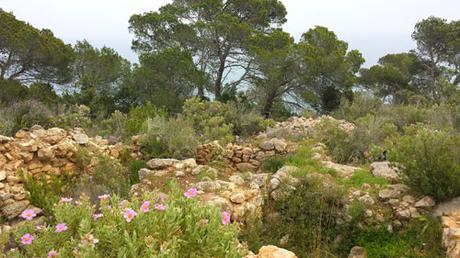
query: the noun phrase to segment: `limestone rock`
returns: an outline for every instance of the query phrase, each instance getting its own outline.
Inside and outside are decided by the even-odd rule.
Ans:
[[[6,179],[6,171],[0,170],[0,181],[2,181]]]
[[[3,206],[1,211],[4,217],[5,217],[10,220],[16,217],[29,206],[29,201],[25,200],[24,201],[20,201],[14,202],[5,206]]]
[[[351,250],[349,255],[348,258],[367,258],[366,252],[365,249],[359,246],[354,246]]]
[[[176,159],[150,159],[146,164],[148,168],[153,169],[160,169],[172,166],[180,161]]]
[[[431,197],[427,196],[425,197],[424,197],[415,203],[415,207],[418,208],[430,208],[434,206],[435,206],[435,202]]]
[[[81,145],[85,145],[89,143],[89,138],[86,134],[82,133],[76,133],[74,134],[73,134],[72,138],[74,139],[77,144]]]
[[[260,248],[259,253],[258,255],[250,254],[244,258],[297,258],[297,257],[293,252],[271,245],[267,245],[269,246],[264,246]]]
[[[371,171],[374,176],[378,177],[382,177],[394,182],[398,180],[399,179],[399,175],[397,173],[395,169],[394,169],[390,166],[390,162],[386,161],[382,161],[384,162],[373,162],[371,165]]]
[[[378,194],[381,199],[385,200],[399,197],[400,196],[408,190],[408,187],[402,184],[397,184],[393,185],[390,185],[386,188],[380,191]]]

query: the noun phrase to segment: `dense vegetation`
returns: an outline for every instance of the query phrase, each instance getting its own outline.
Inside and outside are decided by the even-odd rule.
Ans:
[[[329,155],[336,163],[349,163],[363,167],[351,179],[341,180],[331,171],[312,159],[310,143],[305,144],[295,155],[271,159],[262,166],[266,172],[275,172],[284,165],[297,165],[301,185],[296,191],[295,197],[269,202],[265,210],[280,215],[277,221],[262,220],[251,224],[252,228],[243,229],[239,236],[254,250],[264,244],[275,244],[287,234],[291,239],[287,247],[302,257],[342,257],[356,244],[365,247],[371,257],[442,257],[439,222],[431,218],[412,219],[407,228],[390,234],[380,225],[360,225],[364,210],[358,203],[351,207],[353,217],[346,223],[338,223],[344,191],[367,184],[385,186],[388,182],[372,177],[368,170],[368,163],[381,159],[384,152],[398,168],[404,181],[416,194],[432,196],[436,201],[445,201],[460,194],[460,20],[449,21],[436,17],[429,17],[415,24],[412,37],[418,47],[406,53],[389,53],[368,69],[362,67],[365,61],[359,50],[349,49],[348,44],[326,27],[318,26],[307,30],[298,41],[280,28],[286,21],[286,10],[280,0],[184,1],[175,0],[156,11],[132,15],[128,26],[134,37],[131,48],[139,55],[139,62],[131,64],[110,47],[96,48],[84,39],[73,45],[66,44],[49,30],[40,30],[0,9],[0,135],[14,135],[18,130],[38,124],[44,127],[83,128],[89,135],[101,135],[113,141],[130,141],[132,136],[140,135],[139,141],[144,158],[159,157],[183,159],[193,157],[199,144],[217,141],[224,144],[250,138],[268,127],[293,115],[312,117],[326,114],[355,123],[356,129],[348,133],[333,121],[325,121],[317,125],[310,140],[325,143]],[[176,189],[173,196],[163,203],[168,208],[141,212],[141,201],[157,202],[158,196],[147,196],[143,199],[120,204],[118,198],[128,198],[130,186],[139,180],[137,172],[145,163],[127,158],[118,163],[101,156],[92,177],[37,179],[26,178],[25,186],[29,192],[29,200],[51,217],[48,228],[37,228],[28,223],[11,237],[19,239],[27,234],[35,235],[34,243],[27,246],[27,253],[43,258],[58,245],[64,256],[74,252],[81,257],[137,257],[159,254],[151,257],[236,257],[241,255],[236,243],[237,229],[224,223],[218,210],[200,208],[197,201],[186,198]],[[63,194],[77,198],[82,192],[86,197],[77,203],[58,202]],[[112,210],[97,201],[102,193],[111,193]],[[119,214],[128,210],[139,217],[131,222]],[[334,178],[334,188],[321,185],[328,178]],[[55,224],[66,224],[66,229],[56,235]],[[85,167],[85,150],[81,149],[81,167]],[[99,235],[96,249],[93,234]],[[349,237],[337,244],[340,235]],[[309,177],[313,172],[325,178]],[[102,216],[94,220],[95,211]]]

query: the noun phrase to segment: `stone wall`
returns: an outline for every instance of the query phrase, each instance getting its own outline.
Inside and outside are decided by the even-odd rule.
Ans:
[[[60,175],[64,173],[72,173],[77,170],[78,152],[78,147],[85,147],[91,156],[97,153],[105,154],[117,158],[120,156],[120,152],[126,147],[119,143],[111,146],[108,141],[100,137],[91,138],[86,135],[82,129],[65,130],[60,128],[51,128],[46,130],[39,126],[34,126],[29,131],[21,130],[16,133],[15,137],[10,137],[0,136],[0,215],[8,220],[14,219],[25,209],[30,207],[23,184],[21,181],[20,173],[36,176],[49,175]],[[132,155],[137,155],[135,151],[131,151]]]
[[[263,161],[270,157],[277,155],[284,155],[294,150],[293,146],[285,140],[274,138],[270,139],[266,139],[260,142],[257,147],[250,145],[243,145],[245,146],[230,143],[224,148],[216,142],[200,145],[197,149],[196,160],[198,164],[208,164],[213,161],[222,161],[228,164],[239,172],[254,171],[259,169]]]

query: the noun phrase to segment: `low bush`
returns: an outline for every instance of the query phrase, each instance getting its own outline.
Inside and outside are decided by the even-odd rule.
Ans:
[[[267,209],[265,218],[262,225],[252,225],[244,230],[242,234],[242,239],[246,240],[250,247],[257,248],[263,245],[271,244],[278,245],[281,239],[285,238],[288,242],[283,244],[284,248],[292,251],[300,257],[334,257],[333,252],[334,247],[333,242],[339,231],[340,226],[337,222],[341,216],[343,190],[340,186],[330,187],[324,187],[323,183],[320,177],[304,177],[300,186],[290,195],[285,198],[267,204]]]
[[[25,101],[17,102],[3,109],[0,118],[3,125],[0,126],[0,130],[2,130],[5,135],[14,135],[18,130],[23,129],[28,129],[34,125],[40,125],[45,127],[49,127],[52,118],[54,114],[49,108],[40,102],[33,100],[27,100]]]
[[[158,116],[148,120],[148,127],[145,135],[141,140],[141,151],[150,157],[173,158],[181,159],[194,157],[196,149],[199,143],[197,135],[191,123],[187,120],[180,116],[176,118],[171,118],[167,119],[163,117]]]
[[[391,141],[389,156],[390,160],[396,164],[405,177],[406,184],[416,191],[422,194],[432,196],[438,201],[445,200],[460,195],[460,155],[460,135],[456,132],[452,130],[435,130],[429,129],[421,125],[407,127],[405,130],[405,135],[395,138]]]
[[[230,224],[222,211],[215,207],[203,207],[198,200],[184,197],[182,193],[173,186],[172,191],[166,200],[152,194],[131,202],[123,201],[116,196],[100,196],[100,209],[98,210],[84,197],[78,200],[62,199],[54,210],[56,222],[46,227],[36,227],[32,221],[27,221],[16,229],[12,236],[12,240],[18,243],[24,248],[12,250],[7,253],[7,257],[65,257],[172,257],[225,257],[234,258],[243,256],[242,250],[238,248],[237,233],[236,227]],[[8,240],[8,236],[3,235],[1,244],[2,250]]]
[[[200,142],[210,142],[216,140],[220,141],[222,145],[225,144],[233,140],[233,131],[235,124],[231,122],[234,121],[236,116],[238,115],[234,106],[216,101],[211,102],[202,100],[198,98],[191,98],[186,101],[183,107],[183,115],[186,120],[190,121],[193,127],[197,132],[200,138]]]
[[[142,132],[146,129],[148,119],[153,118],[157,116],[164,116],[166,112],[156,109],[149,101],[145,105],[132,108],[127,115],[125,123],[125,132],[126,136],[130,136],[138,134]]]

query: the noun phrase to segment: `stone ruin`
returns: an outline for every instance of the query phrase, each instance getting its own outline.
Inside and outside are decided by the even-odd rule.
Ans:
[[[114,158],[119,158],[122,151],[127,147],[120,143],[112,145],[106,140],[99,136],[92,138],[88,137],[81,128],[77,128],[70,130],[66,130],[59,128],[51,128],[46,130],[39,126],[34,126],[29,131],[21,130],[17,132],[14,138],[10,137],[0,136],[0,215],[8,221],[15,219],[24,210],[31,207],[26,194],[20,173],[34,176],[61,175],[67,173],[75,173],[78,169],[78,148],[85,147],[88,151],[90,156],[94,156],[94,154],[104,154]],[[136,149],[129,152],[134,156],[138,155]]]

